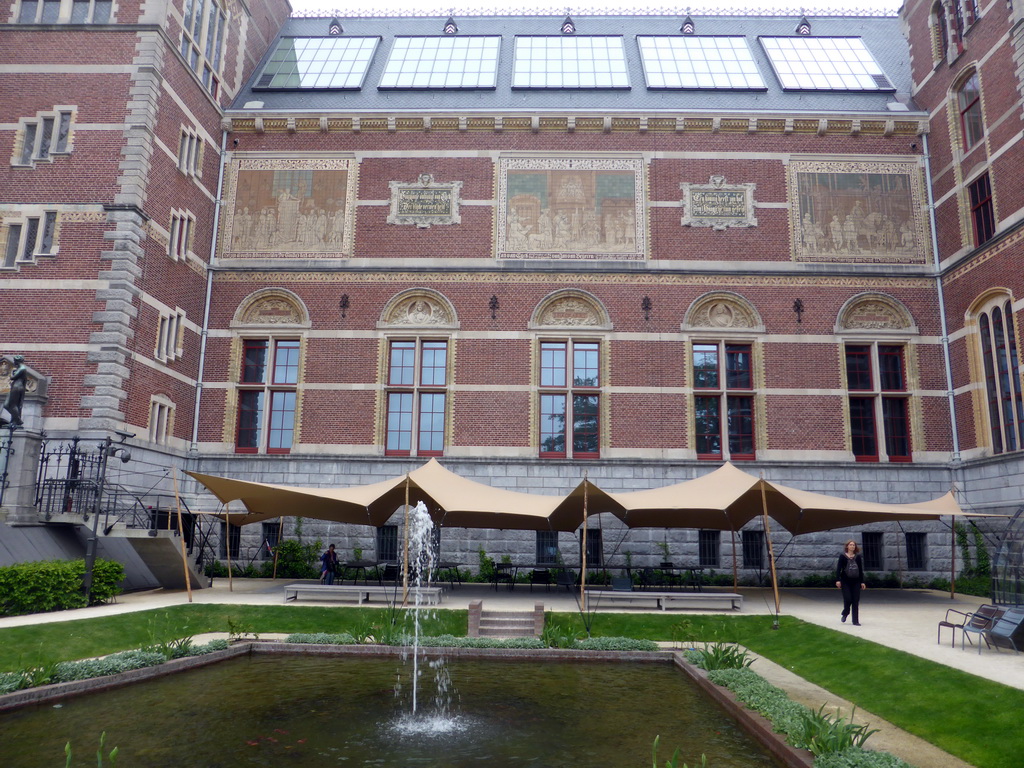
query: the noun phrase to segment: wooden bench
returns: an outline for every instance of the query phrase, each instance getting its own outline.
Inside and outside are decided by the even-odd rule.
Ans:
[[[671,608],[707,608],[727,610],[738,610],[742,608],[743,598],[741,594],[718,592],[671,592],[608,590],[591,590],[587,592],[591,599],[596,599],[599,605],[604,602],[633,604],[646,601],[654,603],[654,607],[664,610]]]
[[[310,584],[294,584],[284,587],[285,601],[296,600],[301,596],[318,600],[354,600],[358,605],[374,600],[382,600],[388,602],[401,601],[403,594],[401,586],[366,585],[358,586]],[[436,605],[441,602],[442,588],[438,587],[409,588],[409,603],[416,604],[418,595],[420,604]]]

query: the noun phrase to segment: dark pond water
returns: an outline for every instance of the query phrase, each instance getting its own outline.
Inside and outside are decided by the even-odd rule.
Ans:
[[[675,748],[691,767],[706,753],[709,768],[774,768],[776,763],[678,671],[668,664],[449,661],[451,712],[439,725],[431,720],[434,668],[424,666],[418,686],[419,717],[410,725],[410,668],[395,659],[363,659],[298,656],[258,656],[237,659],[150,682],[0,716],[0,763],[6,768],[63,767],[65,742],[71,741],[78,765],[96,765],[95,753],[101,731],[107,731],[107,747],[119,746],[118,768],[174,767],[231,768],[254,766],[321,768],[328,766],[385,766],[389,768],[625,768],[650,766],[653,739],[660,734],[662,766]]]

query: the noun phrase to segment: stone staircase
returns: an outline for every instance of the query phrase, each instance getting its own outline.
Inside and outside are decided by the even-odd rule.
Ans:
[[[484,611],[482,601],[472,601],[469,606],[469,620],[468,633],[470,637],[510,638],[517,637],[538,637],[542,634],[544,623],[544,603],[536,603],[532,611]]]

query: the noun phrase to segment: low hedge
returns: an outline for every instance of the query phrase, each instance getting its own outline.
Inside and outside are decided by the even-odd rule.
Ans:
[[[7,616],[72,609],[87,606],[83,585],[85,561],[81,559],[68,561],[49,561],[22,563],[0,567],[0,616]],[[89,604],[100,604],[121,593],[121,584],[125,576],[123,565],[116,561],[97,559],[94,566]]]

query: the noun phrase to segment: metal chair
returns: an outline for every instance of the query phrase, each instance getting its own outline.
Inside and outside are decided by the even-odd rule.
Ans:
[[[547,569],[533,569],[530,573],[530,590],[532,593],[534,585],[541,585],[545,586],[546,591],[550,591],[551,581],[551,572]]]
[[[979,638],[979,655],[982,640],[985,641],[986,646],[991,647],[984,633],[1003,615],[1005,609],[992,605],[983,605],[975,612],[970,614],[961,627],[962,635],[961,647],[964,648],[964,640],[972,642],[969,635],[976,634]]]

